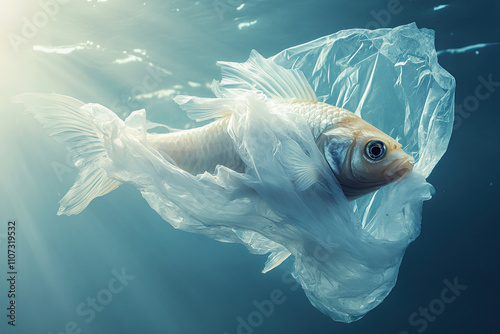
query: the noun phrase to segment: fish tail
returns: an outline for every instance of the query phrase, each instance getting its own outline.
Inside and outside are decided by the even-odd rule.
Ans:
[[[59,203],[60,207],[57,214],[72,215],[77,214],[84,210],[94,198],[105,195],[118,187],[120,182],[109,178],[106,172],[99,163],[107,154],[102,141],[103,133],[95,124],[92,114],[82,107],[84,103],[76,99],[66,96],[54,94],[46,94],[28,93],[15,96],[11,99],[13,103],[21,103],[25,105],[27,112],[32,114],[42,125],[50,135],[67,147],[73,155],[73,161],[79,169],[79,173],[74,184]]]

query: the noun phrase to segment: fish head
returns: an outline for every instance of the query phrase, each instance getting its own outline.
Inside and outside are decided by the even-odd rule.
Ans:
[[[354,115],[337,123],[322,133],[317,142],[348,200],[352,200],[375,191],[381,187],[402,178],[411,172],[413,168],[414,159],[402,150],[402,145],[394,139],[375,127]]]

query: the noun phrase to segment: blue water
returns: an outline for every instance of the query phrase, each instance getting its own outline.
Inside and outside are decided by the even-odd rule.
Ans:
[[[473,2],[395,1],[241,1],[237,0],[203,1],[61,1],[61,5],[40,5],[51,1],[3,1],[0,17],[2,40],[0,55],[0,121],[0,333],[9,333],[313,333],[493,333],[498,326],[499,274],[499,156],[497,152],[500,96],[499,43],[500,2],[490,1]],[[211,96],[208,84],[219,75],[216,60],[244,61],[252,48],[267,56],[342,29],[392,27],[412,22],[436,30],[436,49],[440,51],[439,63],[457,79],[457,120],[448,151],[427,180],[437,189],[433,199],[424,204],[421,235],[407,250],[396,285],[385,301],[362,319],[352,324],[337,323],[318,311],[288,277],[286,265],[264,275],[260,274],[266,257],[252,255],[241,245],[223,244],[198,235],[177,231],[159,218],[133,187],[126,185],[92,203],[82,214],[70,217],[57,217],[58,201],[73,183],[77,173],[63,147],[48,137],[38,123],[9,102],[10,96],[28,91],[61,93],[108,106],[124,116],[136,109],[147,108],[149,120],[179,127],[195,126],[170,99],[177,94]],[[15,328],[7,324],[7,221],[17,221],[17,315]],[[271,312],[260,311],[256,305],[270,299],[275,289],[283,293]],[[456,281],[463,288],[454,294],[444,288]],[[96,297],[97,307],[90,306]]]

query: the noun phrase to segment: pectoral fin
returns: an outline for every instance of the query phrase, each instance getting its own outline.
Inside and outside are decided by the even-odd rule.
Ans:
[[[284,152],[283,155],[288,158],[286,162],[283,166],[290,178],[294,181],[295,185],[299,191],[304,191],[320,180],[320,174],[312,159],[308,156],[296,142],[291,141],[289,142],[282,143]]]

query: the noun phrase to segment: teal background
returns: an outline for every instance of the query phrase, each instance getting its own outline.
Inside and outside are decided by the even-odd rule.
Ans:
[[[498,149],[500,86],[485,87],[483,79],[500,82],[499,61],[500,1],[492,1],[330,1],[246,1],[235,0],[79,1],[26,1],[2,0],[0,18],[0,305],[0,333],[181,333],[385,333],[496,333],[499,308],[499,171],[500,161]],[[64,148],[46,135],[37,121],[24,114],[21,106],[10,104],[10,97],[21,92],[56,92],[110,107],[122,117],[137,109],[146,108],[150,120],[181,128],[196,125],[170,100],[177,94],[211,96],[208,85],[220,76],[216,60],[244,62],[253,48],[268,58],[284,49],[343,29],[391,27],[412,22],[435,31],[440,64],[456,78],[457,123],[448,150],[428,180],[437,189],[433,199],[424,204],[421,236],[408,247],[395,288],[382,304],[354,324],[336,323],[313,307],[287,275],[287,264],[262,276],[265,257],[252,255],[241,245],[223,244],[198,235],[177,231],[160,219],[133,187],[125,185],[108,195],[94,201],[82,214],[70,217],[57,217],[58,201],[75,181],[76,173]],[[16,328],[7,325],[6,242],[7,220],[17,220],[18,303]],[[247,320],[257,309],[254,303],[269,299],[272,292],[278,288],[286,299],[256,326],[238,328],[238,317]],[[435,317],[418,316],[409,321],[413,313],[439,304],[446,280],[455,281],[468,287]],[[112,298],[90,322],[76,312],[80,304],[98,296]],[[120,292],[108,294],[111,281],[122,269],[133,277]]]

